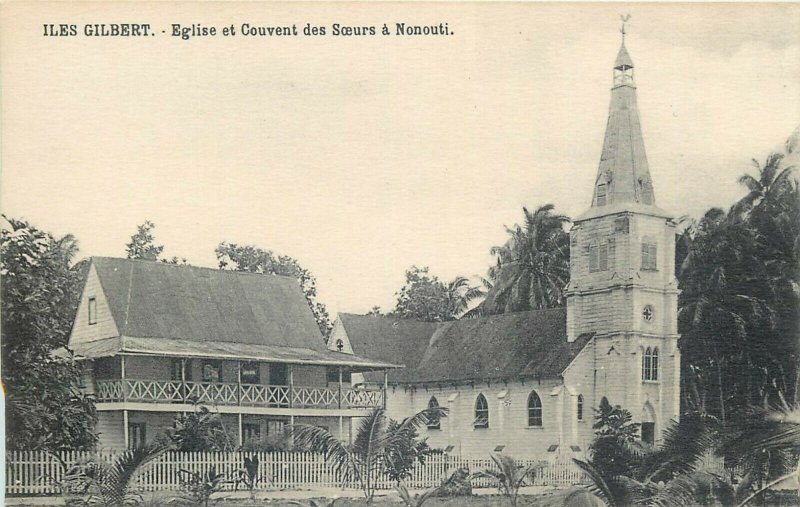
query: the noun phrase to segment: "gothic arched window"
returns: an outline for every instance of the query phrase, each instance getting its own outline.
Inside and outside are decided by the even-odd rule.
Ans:
[[[489,428],[489,414],[488,403],[484,395],[482,393],[477,396],[475,407],[475,419],[473,424],[474,428]]]
[[[540,427],[543,425],[542,410],[542,403],[540,398],[536,392],[532,391],[529,396],[527,404],[528,414],[528,427]]]
[[[427,429],[440,429],[440,418],[438,414],[430,414],[427,419]],[[428,405],[428,409],[434,409],[439,408],[439,403],[435,396],[432,396],[429,401]]]
[[[578,422],[583,420],[584,398],[583,397],[580,393],[577,398],[577,418]]]
[[[646,381],[658,381],[658,347],[651,348],[647,347],[643,356],[642,375],[642,379]]]

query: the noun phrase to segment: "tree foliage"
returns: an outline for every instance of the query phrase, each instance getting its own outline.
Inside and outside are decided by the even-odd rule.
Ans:
[[[156,224],[146,219],[143,224],[137,226],[137,232],[131,236],[131,241],[126,244],[126,255],[128,259],[138,259],[142,260],[157,261],[164,249],[164,245],[155,245],[155,238],[153,232]]]
[[[499,493],[508,498],[512,507],[516,507],[518,499],[519,489],[524,485],[533,485],[537,471],[541,470],[545,466],[545,462],[540,462],[526,467],[516,462],[514,458],[508,455],[502,454],[494,454],[490,456],[494,463],[494,467],[481,470],[474,473],[472,477],[479,478],[485,478],[494,482],[497,486]]]
[[[698,503],[699,483],[714,478],[701,469],[702,460],[715,448],[719,434],[714,419],[700,414],[686,414],[679,423],[672,422],[663,432],[660,443],[654,446],[637,439],[638,425],[633,424],[630,412],[603,399],[595,417],[595,439],[590,448],[589,461],[573,460],[586,473],[589,480],[588,489],[609,506],[640,505],[694,505]]]
[[[187,265],[188,262],[186,258],[174,256],[169,258],[161,257],[164,247],[163,245],[156,245],[153,230],[156,224],[146,219],[145,222],[137,227],[137,232],[131,236],[131,241],[126,244],[126,254],[128,259],[135,259],[153,261],[159,261],[169,264],[174,264]]]
[[[5,222],[0,237],[0,282],[2,286],[2,377],[6,398],[6,440],[8,449],[37,450],[87,449],[97,441],[94,431],[96,416],[92,399],[82,394],[76,387],[80,373],[79,368],[70,357],[53,357],[52,351],[66,346],[79,297],[80,287],[86,264],[71,266],[78,247],[75,239],[69,235],[58,239],[24,221],[4,218]]]
[[[772,154],[763,166],[755,162],[757,175],[746,174],[739,179],[749,192],[727,212],[717,208],[709,210],[698,222],[691,224],[678,239],[685,257],[678,257],[681,294],[679,300],[679,330],[681,334],[682,370],[685,409],[704,411],[725,420],[747,406],[776,404],[781,396],[796,397],[799,377],[800,345],[797,338],[800,331],[800,260],[800,193],[791,168],[782,166],[783,155]]]
[[[270,250],[266,250],[253,246],[222,242],[215,250],[219,268],[252,273],[289,276],[297,279],[323,336],[327,340],[332,326],[326,306],[317,299],[316,279],[310,271],[302,267],[297,260],[289,256],[276,254]]]
[[[553,204],[545,204],[532,212],[523,207],[524,224],[505,228],[510,238],[501,246],[494,246],[490,253],[496,257],[496,264],[490,268],[488,281],[491,288],[479,308],[479,313],[484,315],[550,308],[565,305],[564,291],[569,280],[569,235],[563,228],[571,220],[566,216],[553,213]]]
[[[369,504],[371,504],[379,478],[384,475],[400,481],[409,474],[414,464],[423,460],[429,451],[426,445],[420,446],[415,433],[422,424],[426,424],[430,417],[446,417],[446,409],[442,408],[426,409],[397,423],[387,418],[383,408],[377,408],[361,419],[353,444],[349,446],[335,437],[325,429],[310,425],[296,425],[292,428],[294,433],[295,445],[316,452],[324,453],[326,460],[334,473],[338,474],[343,483],[353,481],[358,484]]]
[[[234,446],[222,422],[220,414],[216,413],[211,413],[207,407],[195,404],[194,412],[178,414],[173,421],[171,429],[167,430],[168,439],[176,450],[186,452],[229,451],[234,450]]]
[[[442,282],[434,275],[430,274],[428,267],[421,267],[413,266],[405,272],[406,283],[397,294],[397,302],[392,315],[399,317],[431,322],[438,322],[455,320],[464,314],[472,301],[485,295],[481,288],[472,286],[467,278],[459,276],[448,282]]]

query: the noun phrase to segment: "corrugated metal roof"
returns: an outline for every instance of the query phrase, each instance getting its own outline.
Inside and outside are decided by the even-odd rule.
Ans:
[[[343,322],[355,352],[366,357],[388,357],[392,354],[411,359],[406,362],[408,368],[390,374],[391,383],[441,383],[493,379],[511,379],[519,377],[542,378],[558,377],[590,340],[591,334],[583,335],[571,343],[566,340],[566,308],[512,313],[436,324],[430,323],[414,328],[411,321],[377,317],[346,316]],[[419,351],[427,336],[427,343],[423,354],[419,358]]]
[[[403,366],[395,363],[371,359],[324,349],[320,351],[293,347],[258,345],[243,343],[181,340],[158,338],[145,338],[124,336],[104,339],[92,342],[75,344],[72,351],[79,357],[94,359],[122,354],[151,355],[173,357],[190,357],[273,362],[301,364],[334,365],[348,366],[352,371],[368,371],[373,369],[396,368]]]
[[[409,380],[409,375],[419,364],[424,355],[431,337],[437,328],[439,323],[370,315],[360,315],[341,313],[338,317],[346,332],[354,351],[359,355],[385,361],[403,364],[407,367],[390,375],[393,382],[399,382]],[[383,381],[377,374],[369,375],[364,379],[369,382]]]
[[[296,279],[282,276],[252,274],[146,261],[99,257],[95,257],[91,259],[95,266],[114,319],[121,336],[157,338],[198,342],[225,342],[276,347],[292,347],[325,353],[326,348],[317,324]]]

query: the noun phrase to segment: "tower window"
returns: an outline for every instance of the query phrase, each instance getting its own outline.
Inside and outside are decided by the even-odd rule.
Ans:
[[[90,297],[88,301],[88,324],[93,325],[97,323],[97,302],[95,297]]]
[[[440,418],[438,413],[429,415],[427,419],[427,429],[440,429]],[[428,405],[428,409],[437,409],[439,406],[438,401],[435,396],[432,396],[429,401]]]
[[[540,427],[543,425],[542,410],[542,403],[540,398],[536,392],[532,391],[529,396],[527,405],[528,413],[528,427]]]
[[[645,239],[642,244],[641,250],[642,256],[641,269],[645,271],[655,271],[657,268],[657,246],[655,242],[649,239]]]
[[[583,418],[583,411],[584,401],[583,397],[580,393],[577,398],[577,420],[582,422]]]
[[[589,271],[592,272],[604,271],[608,270],[609,258],[609,243],[606,239],[602,241],[592,241],[589,246]]]
[[[477,396],[475,407],[475,418],[473,424],[474,428],[489,428],[489,414],[488,403],[484,395],[482,393]]]
[[[650,348],[648,346],[643,355],[642,378],[645,381],[658,381],[658,347]]]
[[[605,206],[607,202],[607,187],[605,183],[601,183],[597,185],[596,196],[596,202],[597,206]]]

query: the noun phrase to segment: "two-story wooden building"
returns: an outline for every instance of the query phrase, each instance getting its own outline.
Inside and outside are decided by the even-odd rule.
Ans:
[[[384,372],[396,365],[327,349],[318,327],[296,280],[288,277],[253,274],[135,260],[94,257],[90,265],[68,345],[85,366],[82,387],[96,396],[99,419],[100,447],[112,449],[140,445],[168,429],[177,414],[195,410],[195,401],[222,415],[223,422],[235,445],[281,431],[285,424],[306,423],[325,427],[345,441],[351,437],[351,419],[385,403],[385,389],[381,386],[351,388],[350,378],[353,373]]]

